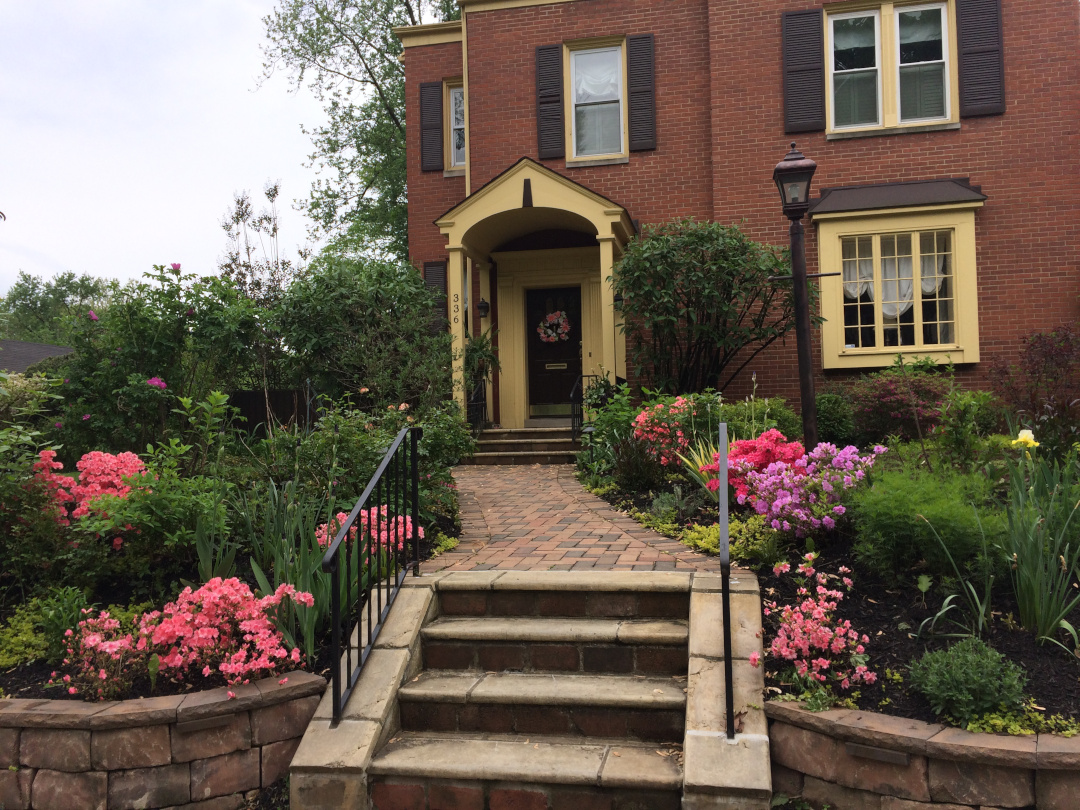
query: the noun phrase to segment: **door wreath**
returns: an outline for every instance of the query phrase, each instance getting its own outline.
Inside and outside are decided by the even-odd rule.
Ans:
[[[549,343],[555,343],[561,340],[565,341],[569,339],[568,334],[571,329],[566,311],[555,311],[546,315],[537,327],[537,332],[542,342]]]

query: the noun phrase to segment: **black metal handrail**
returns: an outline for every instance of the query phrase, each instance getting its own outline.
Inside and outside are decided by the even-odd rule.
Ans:
[[[466,405],[466,414],[467,422],[472,429],[478,431],[482,429],[487,421],[487,411],[486,380],[482,378],[475,382]]]
[[[581,374],[577,379],[570,393],[571,415],[571,440],[577,440],[582,432],[584,413],[583,403],[587,390],[600,376],[593,374],[587,375]]]
[[[345,705],[411,564],[415,575],[419,575],[419,486],[418,443],[423,434],[420,427],[401,429],[322,559],[322,570],[331,574],[333,724],[339,723]],[[342,629],[348,633],[342,666]],[[355,621],[355,641],[349,627]]]

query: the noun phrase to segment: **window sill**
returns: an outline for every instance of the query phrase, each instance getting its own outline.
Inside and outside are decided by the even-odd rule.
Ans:
[[[902,354],[905,358],[931,359],[939,365],[951,363],[960,364],[978,362],[978,351],[965,348],[956,344],[946,346],[929,346],[920,348],[910,347],[897,347],[892,350],[870,350],[863,352],[849,351],[830,357],[823,357],[823,366],[824,370],[886,368],[893,365],[898,354]]]
[[[946,122],[948,123],[906,126],[899,126],[847,132],[833,132],[826,135],[827,141],[908,134],[955,130],[961,129],[961,122]]]
[[[465,174],[465,167],[456,167],[458,168],[443,170],[443,177],[463,177]]]
[[[613,165],[629,164],[629,156],[618,156],[620,157],[592,159],[567,159],[566,164],[567,169],[572,168]]]

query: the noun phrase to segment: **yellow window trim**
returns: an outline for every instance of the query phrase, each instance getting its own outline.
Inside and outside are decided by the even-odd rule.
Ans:
[[[954,344],[905,347],[845,348],[842,276],[827,276],[820,279],[822,325],[821,330],[823,368],[828,369],[855,369],[880,368],[892,365],[897,354],[931,358],[940,363],[979,363],[979,346],[975,228],[974,213],[981,203],[952,206],[884,210],[816,217],[820,273],[840,272],[842,265],[841,238],[846,237],[933,230],[951,230],[952,234],[955,322],[955,340]]]
[[[460,89],[464,92],[464,86],[463,77],[458,76],[443,79],[443,101],[444,119],[443,123],[444,139],[444,171],[451,171],[464,170],[467,163],[453,164],[453,135],[452,131],[453,119],[453,113],[451,101],[451,94],[453,89]]]
[[[563,42],[564,110],[565,161],[567,166],[585,162],[592,163],[599,161],[629,157],[628,89],[626,39],[624,35],[607,37],[574,40]],[[575,51],[600,49],[620,47],[622,76],[620,105],[622,140],[622,150],[617,152],[574,157],[574,113],[571,65],[571,53]]]
[[[462,39],[462,25],[461,20],[413,26],[405,26],[392,28],[392,32],[401,40],[403,48],[452,43],[460,43]]]
[[[894,131],[909,128],[924,129],[928,126],[959,124],[959,94],[956,14],[954,0],[885,0],[885,2],[854,2],[829,5],[825,11],[825,25],[826,109],[827,135],[846,134],[884,130]],[[899,55],[897,49],[896,10],[911,6],[922,6],[945,5],[947,49],[947,91],[948,117],[901,122],[899,118]],[[832,32],[830,18],[859,11],[878,11],[879,79],[879,124],[865,126],[833,127],[833,63],[831,50]]]

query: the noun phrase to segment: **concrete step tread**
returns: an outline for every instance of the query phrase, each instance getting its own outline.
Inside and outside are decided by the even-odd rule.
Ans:
[[[502,673],[464,673],[449,671],[428,670],[400,688],[399,699],[407,701],[452,703],[603,707],[632,709],[683,709],[686,703],[686,679],[616,675],[587,675],[571,673],[548,674]]]
[[[478,434],[478,438],[489,437],[507,437],[537,434],[544,436],[556,436],[561,434],[570,435],[572,430],[569,426],[561,427],[532,427],[508,429],[509,428],[493,428],[481,430]]]
[[[490,444],[507,445],[518,447],[527,447],[536,444],[565,446],[578,445],[577,441],[569,437],[559,437],[528,439],[517,439],[488,437],[480,436],[477,443],[480,448]]]
[[[583,743],[579,740],[515,735],[471,735],[460,733],[445,735],[422,732],[403,732],[393,739],[374,757],[368,770],[369,774],[407,778],[523,782],[528,783],[578,785],[649,790],[682,790],[682,766],[677,749],[631,742]]]
[[[477,642],[554,642],[604,644],[666,645],[681,645],[687,643],[689,635],[689,621],[664,619],[646,620],[608,619],[506,617],[442,617],[422,628],[421,633],[425,640]]]

